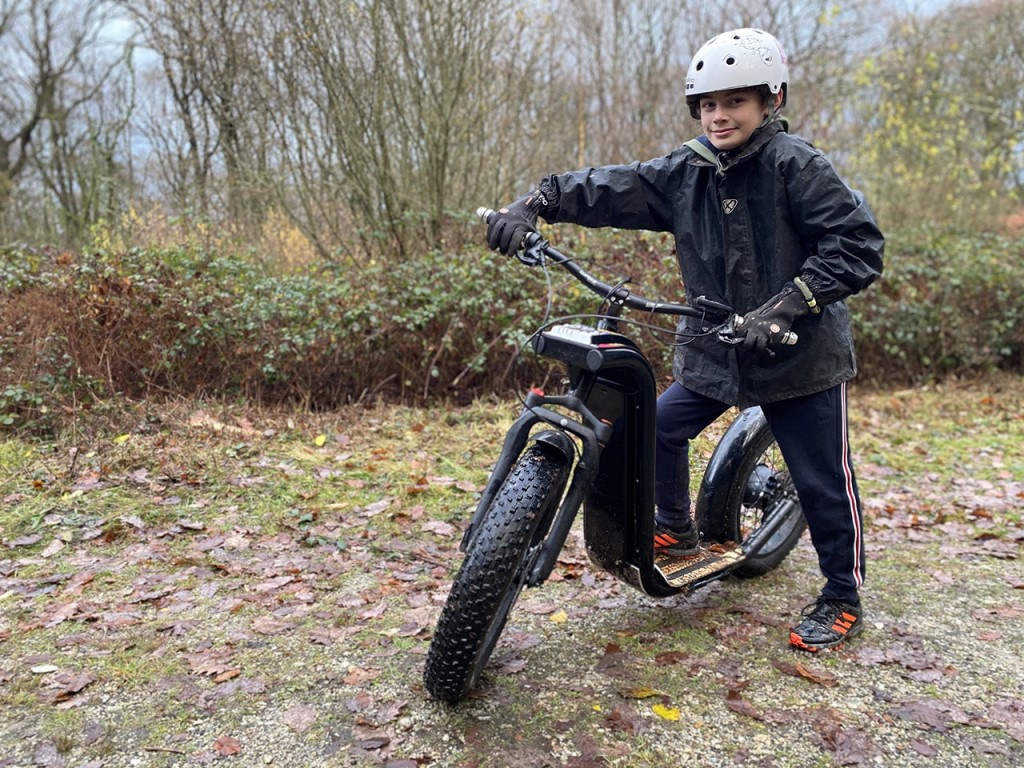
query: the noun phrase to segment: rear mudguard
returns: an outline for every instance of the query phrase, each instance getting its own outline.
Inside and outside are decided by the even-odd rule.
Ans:
[[[739,466],[749,449],[749,443],[768,424],[760,407],[753,407],[742,411],[731,424],[712,454],[703,477],[695,507],[695,516],[703,540],[711,542],[723,542],[731,540],[733,533],[730,529],[730,522],[724,518],[728,498],[737,485],[746,482],[746,477],[739,477]]]

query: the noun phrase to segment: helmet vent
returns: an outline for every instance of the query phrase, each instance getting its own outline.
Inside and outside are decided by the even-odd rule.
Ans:
[[[736,60],[735,58],[730,56],[726,58],[725,62],[728,66],[732,66],[736,64]]]

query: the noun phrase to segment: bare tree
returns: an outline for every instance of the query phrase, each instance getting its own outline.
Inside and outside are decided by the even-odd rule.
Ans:
[[[266,12],[264,5],[253,0],[218,0],[211,2],[146,0],[125,5],[139,23],[142,44],[156,54],[168,97],[167,106],[151,114],[145,128],[178,208],[195,211],[208,217],[214,214],[214,198],[223,193],[223,214],[236,222],[258,225],[264,207],[252,178],[259,170],[258,159],[262,141],[254,127],[252,94],[259,92],[264,67],[259,42],[251,33],[259,16]]]
[[[72,240],[90,224],[111,212],[123,179],[117,179],[124,156],[121,144],[130,102],[119,103],[116,117],[103,108],[103,97],[109,94],[122,59],[105,48],[102,37],[110,18],[108,6],[100,0],[76,4],[55,0],[4,0],[0,8],[0,160],[0,224],[6,232],[25,229],[25,220],[45,215],[51,204],[55,204],[61,230]],[[30,177],[34,188],[27,191],[16,211],[12,193],[18,183],[27,183]],[[40,201],[34,210],[25,206],[25,201]]]
[[[0,236],[50,224],[72,236],[114,213],[143,188],[171,213],[231,223],[255,240],[272,208],[285,212],[327,258],[347,257],[356,266],[366,257],[413,258],[424,249],[460,244],[476,205],[503,202],[549,173],[573,166],[644,159],[673,148],[700,130],[686,109],[683,87],[688,62],[704,39],[729,28],[755,25],[776,34],[789,54],[791,99],[786,112],[795,130],[825,147],[838,164],[900,197],[893,162],[935,177],[941,169],[925,132],[900,145],[882,126],[876,104],[914,104],[921,129],[955,126],[961,138],[952,149],[985,190],[1021,193],[1022,108],[1021,0],[984,0],[951,6],[933,18],[909,13],[883,50],[884,16],[860,0],[837,5],[825,0],[738,0],[727,5],[666,0],[305,0],[269,4],[255,0],[120,0],[118,7],[100,0],[0,0]],[[118,53],[101,39],[112,9],[121,7],[136,21],[138,50]],[[899,51],[923,57],[914,63]]]
[[[342,6],[329,0],[300,0],[282,12],[273,41],[270,78],[274,100],[268,110],[278,129],[276,145],[282,170],[289,181],[285,203],[315,240],[325,246],[358,242],[361,253],[407,258],[458,236],[470,208],[493,195],[493,174],[522,144],[509,140],[508,115],[523,111],[522,75],[533,62],[523,36],[528,26],[518,23],[510,2],[487,0],[364,0]]]
[[[559,41],[576,70],[562,73],[564,91],[574,91],[578,110],[579,153],[573,162],[619,162],[648,157],[671,148],[699,133],[699,126],[690,116],[685,103],[684,78],[690,60],[702,43],[714,35],[733,28],[752,26],[763,28],[778,37],[789,54],[791,100],[787,113],[795,131],[826,141],[844,112],[853,87],[854,63],[862,57],[873,36],[878,37],[881,23],[862,0],[837,6],[825,0],[745,0],[729,4],[681,3],[676,0],[566,0],[559,17],[569,23],[562,26]]]
[[[577,0],[566,5],[566,16],[574,22],[564,42],[578,69],[577,90],[581,121],[579,162],[585,157],[596,163],[619,162],[646,158],[680,143],[693,134],[683,96],[685,74],[691,50],[684,40],[686,15],[679,12],[679,0]]]

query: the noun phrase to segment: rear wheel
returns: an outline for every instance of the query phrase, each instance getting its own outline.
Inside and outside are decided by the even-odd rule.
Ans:
[[[425,662],[424,683],[432,697],[451,703],[459,702],[475,685],[494,648],[527,577],[530,555],[545,537],[564,489],[569,472],[569,460],[558,450],[543,443],[534,443],[524,453],[503,484],[486,514],[455,579],[440,616]]]
[[[741,480],[734,484],[726,502],[725,515],[726,528],[731,530],[733,539],[740,543],[748,539],[759,529],[779,516],[783,517],[778,528],[759,551],[734,570],[735,574],[742,577],[760,576],[778,566],[796,545],[806,528],[806,521],[786,463],[767,423],[762,423],[757,429],[738,465],[737,477]]]

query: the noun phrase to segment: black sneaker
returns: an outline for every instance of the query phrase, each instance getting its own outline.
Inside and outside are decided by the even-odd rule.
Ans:
[[[806,607],[803,612],[804,618],[798,625],[791,630],[790,643],[793,647],[810,652],[839,648],[845,641],[858,635],[863,630],[862,608],[836,599],[819,598],[817,602]]]
[[[677,531],[655,522],[654,543],[654,550],[656,555],[661,554],[677,557],[686,557],[700,554],[699,539],[699,534],[695,527],[691,525],[688,531]]]

